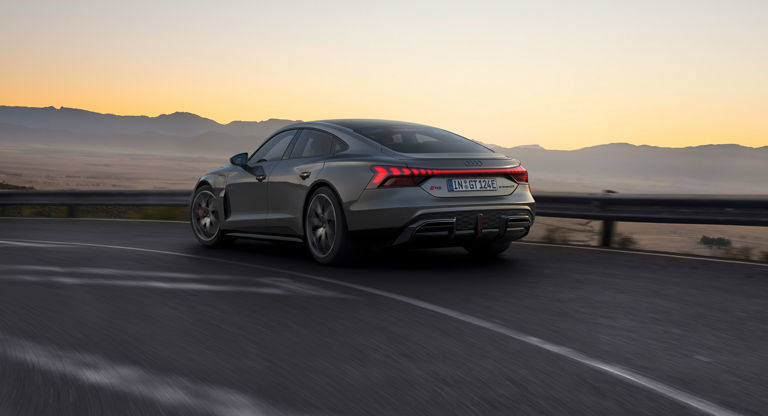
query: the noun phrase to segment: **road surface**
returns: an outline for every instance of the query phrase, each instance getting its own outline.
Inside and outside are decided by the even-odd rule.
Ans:
[[[355,267],[331,268],[315,264],[299,245],[241,241],[227,249],[205,249],[196,243],[187,224],[166,222],[33,219],[0,219],[0,416],[9,415],[491,415],[753,415],[768,413],[768,265],[517,243],[500,259],[484,263],[473,260],[458,249],[378,252]]]

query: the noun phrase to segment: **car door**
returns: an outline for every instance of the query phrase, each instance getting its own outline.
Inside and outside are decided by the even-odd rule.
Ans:
[[[270,227],[269,232],[277,234],[302,235],[302,218],[304,201],[311,185],[320,174],[327,157],[331,154],[335,136],[327,132],[316,129],[303,129],[296,140],[288,158],[277,165],[273,171],[268,190]]]
[[[277,134],[269,139],[249,158],[247,166],[231,176],[229,178],[225,193],[229,206],[230,215],[227,221],[227,228],[247,232],[263,232],[268,221],[268,188],[273,171],[283,158],[298,130],[289,130]]]

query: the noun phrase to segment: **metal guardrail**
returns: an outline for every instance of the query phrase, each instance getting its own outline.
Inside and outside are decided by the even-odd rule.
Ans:
[[[0,216],[8,216],[12,206],[60,206],[66,208],[66,216],[73,218],[80,217],[80,207],[91,206],[124,206],[147,207],[183,207],[188,206],[192,193],[191,191],[177,190],[81,190],[55,191],[18,190],[0,190]]]
[[[129,206],[188,206],[193,191],[177,190],[99,190],[95,191],[85,190],[59,191],[15,190],[0,190],[0,206]]]
[[[596,194],[561,193],[535,193],[537,204],[537,215],[544,217],[577,218],[603,221],[601,232],[601,245],[610,246],[613,236],[614,222],[640,222],[694,224],[742,225],[747,226],[768,226],[768,196],[677,195],[627,194],[606,193]]]
[[[601,233],[601,245],[610,246],[615,222],[639,222],[768,226],[768,196],[672,195],[624,194],[536,193],[537,216],[598,220],[603,221]],[[187,206],[192,192],[184,190],[141,190],[57,191],[1,190],[0,195],[0,214],[7,215],[7,206],[66,206],[70,216],[76,216],[77,206]]]

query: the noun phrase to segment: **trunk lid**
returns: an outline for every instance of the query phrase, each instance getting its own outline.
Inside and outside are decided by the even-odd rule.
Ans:
[[[411,154],[397,153],[393,152],[392,156],[404,162],[408,167],[438,169],[478,169],[509,168],[519,166],[521,161],[511,158],[499,153],[466,153],[462,154],[452,153],[435,153]]]

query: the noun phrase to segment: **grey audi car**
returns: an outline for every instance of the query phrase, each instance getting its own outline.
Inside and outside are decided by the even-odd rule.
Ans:
[[[519,162],[478,143],[445,130],[424,125],[397,121],[346,119],[296,123],[280,129],[251,154],[241,153],[231,157],[229,165],[203,175],[196,184],[190,209],[190,218],[195,237],[205,246],[218,246],[237,238],[253,238],[305,242],[313,257],[324,265],[352,260],[362,248],[403,245],[422,246],[462,246],[473,255],[494,256],[507,249],[511,241],[526,236],[535,218],[535,202],[528,186],[528,173]]]

